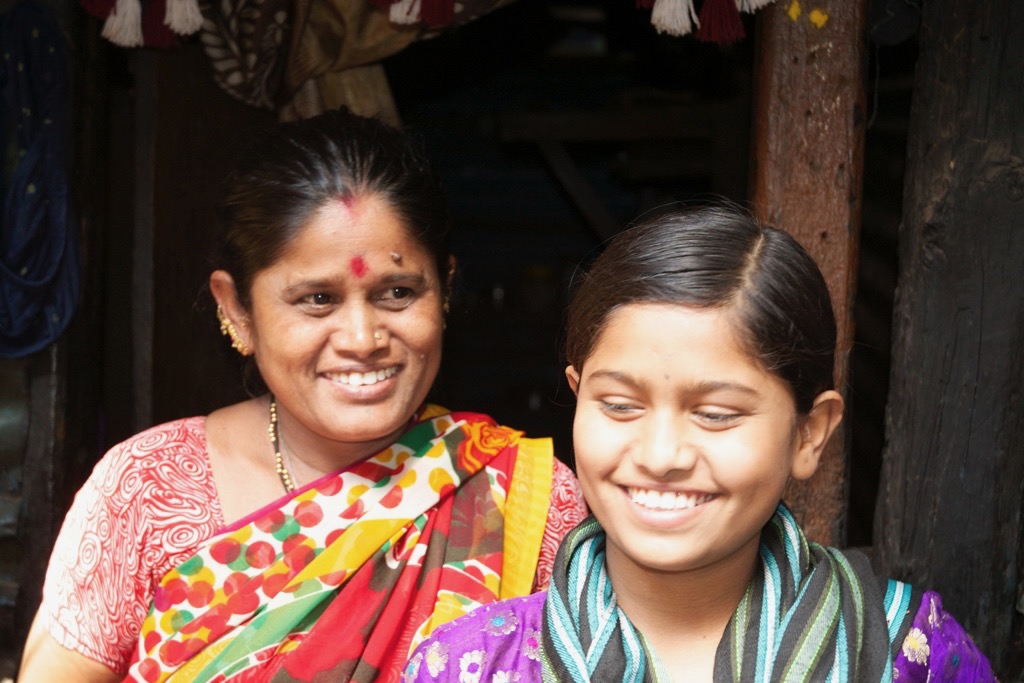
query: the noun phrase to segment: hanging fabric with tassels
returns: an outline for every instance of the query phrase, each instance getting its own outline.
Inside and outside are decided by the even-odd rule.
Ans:
[[[0,148],[5,159],[16,160],[8,175],[0,174],[0,357],[23,357],[40,350],[55,341],[68,326],[78,306],[81,280],[82,254],[78,222],[73,211],[69,166],[71,85],[70,61],[66,41],[56,14],[48,4],[23,0],[0,16],[0,42],[6,59],[0,61],[0,129],[12,132]]]
[[[90,14],[105,21],[102,31],[103,37],[122,47],[139,47],[144,45],[156,47],[174,47],[177,43],[177,36],[186,36],[196,33],[203,24],[203,17],[197,0],[80,0],[82,7]]]
[[[659,33],[664,33],[674,36],[683,36],[693,33],[699,40],[723,45],[737,42],[746,37],[740,12],[752,13],[775,0],[703,0],[698,13],[694,0],[636,0],[637,7],[643,9],[651,9],[651,23]]]

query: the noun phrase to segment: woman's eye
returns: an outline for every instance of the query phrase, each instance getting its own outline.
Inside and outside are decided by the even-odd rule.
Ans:
[[[413,288],[400,286],[390,287],[385,290],[379,295],[378,300],[384,305],[391,308],[403,308],[411,303],[416,296],[416,292]]]
[[[303,296],[300,303],[310,306],[319,308],[327,306],[334,303],[334,297],[326,292],[316,292],[314,293]]]

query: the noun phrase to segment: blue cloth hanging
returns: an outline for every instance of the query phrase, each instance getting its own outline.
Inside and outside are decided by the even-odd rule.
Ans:
[[[3,211],[0,217],[0,357],[20,357],[47,346],[65,330],[77,307],[82,267],[79,228],[71,206],[68,171],[69,157],[69,64],[65,39],[52,8],[30,0],[22,0],[0,18],[0,92],[0,134],[4,137],[7,165],[13,159],[15,165],[0,176]]]

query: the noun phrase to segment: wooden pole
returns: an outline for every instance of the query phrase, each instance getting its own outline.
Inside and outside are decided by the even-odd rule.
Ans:
[[[852,317],[861,208],[865,114],[865,43],[866,1],[826,0],[803,2],[780,0],[762,11],[759,18],[753,131],[751,195],[757,217],[792,233],[817,261],[823,271],[833,298],[839,327],[836,387],[845,387],[853,330]],[[791,484],[785,497],[812,540],[841,545],[845,539],[846,494],[848,441],[842,428],[827,449],[817,473],[810,481]]]
[[[909,129],[903,219],[900,230],[900,268],[895,306],[891,383],[887,412],[887,438],[874,533],[877,560],[886,573],[941,592],[946,608],[964,624],[1005,681],[1019,680],[1024,662],[1024,401],[1024,167],[1020,139],[1024,124],[1024,4],[1016,0],[936,1],[924,3]]]

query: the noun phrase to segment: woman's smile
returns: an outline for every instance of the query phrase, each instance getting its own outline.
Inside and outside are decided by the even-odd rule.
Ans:
[[[289,444],[300,453],[337,453],[340,466],[381,449],[392,441],[424,401],[438,371],[441,357],[443,294],[434,258],[411,237],[406,226],[385,199],[371,194],[343,203],[332,199],[317,211],[271,267],[257,273],[253,281],[250,338],[259,372],[278,402],[282,428],[288,435]]]
[[[363,371],[331,372],[324,372],[326,378],[334,382],[354,387],[377,385],[395,376],[399,369],[398,366],[390,366],[382,369]]]

